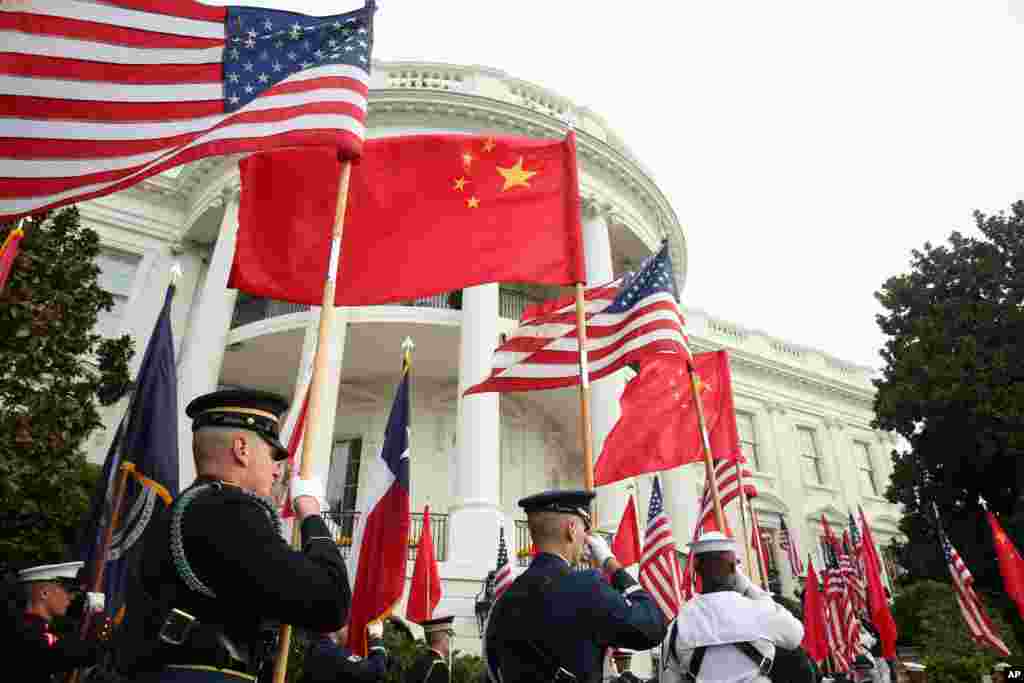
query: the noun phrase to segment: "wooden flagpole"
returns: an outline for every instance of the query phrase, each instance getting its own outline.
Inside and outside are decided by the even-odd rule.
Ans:
[[[747,516],[749,509],[749,504],[744,487],[745,483],[741,464],[739,458],[735,461],[737,476],[737,482],[739,487],[740,505],[740,515],[742,532],[744,540],[743,545],[748,569],[747,572],[752,576],[751,572],[757,571],[757,580],[763,585],[763,577],[761,577],[760,567],[759,563],[753,563],[753,555],[751,545],[751,537],[748,531]],[[754,521],[751,518],[751,527]]]
[[[691,382],[691,387],[697,412],[702,442],[706,472],[706,478],[711,491],[716,520],[719,528],[724,530],[726,526],[715,474],[710,445],[703,408],[702,400],[700,396],[696,371],[693,365],[692,359],[687,359],[687,367]]]
[[[320,313],[318,339],[309,389],[309,395],[304,430],[302,456],[299,478],[306,479],[312,478],[315,453],[313,446],[313,432],[320,418],[322,392],[326,379],[327,357],[334,324],[336,284],[341,242],[346,211],[351,167],[351,163],[346,160],[342,164],[334,223],[332,233],[330,256]],[[281,624],[279,634],[279,644],[273,679],[273,683],[284,683],[291,637],[291,625]],[[298,547],[300,521],[297,517],[293,522],[292,547]]]
[[[588,364],[584,284],[576,283],[576,309],[579,352],[580,382],[580,427],[584,458],[584,482],[586,491],[594,491],[593,440],[590,412],[590,386]],[[594,518],[596,522],[596,505],[594,505]]]

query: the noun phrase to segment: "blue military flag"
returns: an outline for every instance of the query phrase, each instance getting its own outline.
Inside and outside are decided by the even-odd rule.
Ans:
[[[123,467],[128,470],[124,497],[116,516],[118,521],[114,528],[103,574],[102,592],[106,594],[106,612],[115,617],[123,604],[129,566],[142,545],[138,542],[159,506],[168,506],[178,493],[178,436],[176,370],[170,315],[174,289],[171,284],[145,352],[128,408],[120,423],[106,459],[80,543],[79,556],[85,563],[86,579],[91,585],[95,577],[96,563],[103,551],[107,530],[110,525],[118,472]]]

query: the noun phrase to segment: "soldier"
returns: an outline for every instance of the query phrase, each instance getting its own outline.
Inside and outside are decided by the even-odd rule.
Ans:
[[[366,683],[382,680],[387,671],[388,653],[383,641],[383,626],[379,621],[368,625],[368,656],[364,658],[356,655],[346,647],[348,630],[347,626],[335,633],[323,635],[311,645],[304,661],[304,675],[301,683],[345,683],[349,682]]]
[[[505,591],[494,606],[485,632],[484,653],[489,675],[494,683],[565,681],[596,683],[601,680],[605,650],[610,647],[625,647],[644,651],[657,645],[665,635],[666,625],[658,605],[617,562],[603,538],[590,534],[590,504],[595,494],[587,491],[548,491],[519,500],[527,515],[531,536],[539,552],[527,570]],[[572,567],[583,559],[587,547],[594,570],[572,572]],[[604,570],[610,577],[610,585],[598,570]]]
[[[101,652],[102,641],[106,636],[110,621],[101,615],[95,613],[89,632],[83,640],[76,631],[59,636],[51,630],[51,622],[56,617],[65,617],[79,588],[77,575],[82,566],[82,561],[31,567],[18,573],[18,581],[24,592],[24,609],[13,649],[21,661],[19,679],[30,682],[49,683],[55,674],[95,664]],[[86,610],[102,613],[104,598],[102,593],[88,593],[85,597]]]
[[[279,518],[269,499],[282,461],[289,455],[278,439],[279,421],[288,404],[277,395],[258,391],[221,391],[195,398],[185,410],[193,422],[193,452],[198,475],[195,483],[177,497],[166,515],[150,524],[139,567],[130,584],[122,644],[117,648],[121,670],[130,675],[147,674],[146,680],[159,682],[254,681],[273,650],[278,621],[318,632],[338,630],[345,622],[351,597],[345,564],[320,514],[323,501],[323,484],[317,480],[293,480],[292,491],[296,522],[301,525],[302,551],[294,551],[282,538]]]
[[[456,633],[452,627],[454,618],[452,615],[421,622],[429,650],[414,661],[404,679],[408,683],[450,683],[451,672],[450,668],[451,640]]]

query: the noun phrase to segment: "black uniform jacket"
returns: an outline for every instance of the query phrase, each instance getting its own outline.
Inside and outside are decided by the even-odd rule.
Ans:
[[[17,679],[29,683],[50,683],[54,673],[68,672],[76,668],[95,664],[100,651],[100,645],[97,641],[83,640],[74,631],[59,637],[52,633],[47,622],[37,615],[25,614],[11,649],[18,670]]]
[[[429,650],[414,661],[404,678],[405,683],[449,683],[449,671],[445,659],[437,651]]]
[[[382,680],[387,670],[387,653],[380,640],[370,640],[368,656],[364,658],[356,655],[350,650],[336,643],[326,636],[322,636],[310,646],[304,661],[304,674],[301,683],[343,683],[350,681],[365,683]]]
[[[170,515],[167,511],[148,528],[140,566],[130,582],[124,632],[122,669],[128,671],[154,671],[167,664],[210,664],[205,653],[188,644],[176,647],[160,644],[157,637],[169,608],[177,608],[195,617],[202,625],[220,630],[236,645],[255,648],[268,620],[322,632],[336,630],[345,623],[351,596],[345,564],[321,516],[308,516],[301,525],[303,551],[294,551],[276,531],[264,507],[248,493],[230,485],[220,485],[198,495],[185,510],[181,525],[181,543],[185,558],[199,580],[216,594],[212,598],[188,586],[176,568],[171,550]],[[210,480],[199,479],[193,486],[209,484]]]
[[[560,667],[575,675],[579,683],[594,683],[602,679],[605,650],[613,646],[645,651],[658,645],[666,635],[666,623],[660,609],[650,595],[623,569],[611,576],[611,586],[597,570],[572,572],[566,560],[553,554],[541,553],[499,598],[490,616],[485,638],[485,656],[489,670],[504,683],[550,680],[554,670]]]

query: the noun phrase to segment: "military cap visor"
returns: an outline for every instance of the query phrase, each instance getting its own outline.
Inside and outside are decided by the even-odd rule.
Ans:
[[[520,500],[517,504],[523,508],[527,515],[539,512],[555,512],[575,515],[581,517],[589,528],[592,522],[589,510],[591,501],[596,496],[596,492],[581,490],[552,490],[529,496]]]
[[[196,398],[186,407],[186,414],[193,420],[192,429],[196,431],[204,427],[226,427],[243,429],[257,433],[274,449],[272,457],[279,461],[287,458],[289,454],[287,449],[279,440],[281,418],[288,408],[288,404],[281,396],[268,392],[249,390],[227,390],[210,393]]]
[[[425,633],[430,633],[442,631],[451,631],[454,619],[454,616],[447,616],[424,621],[419,624],[423,627]]]

